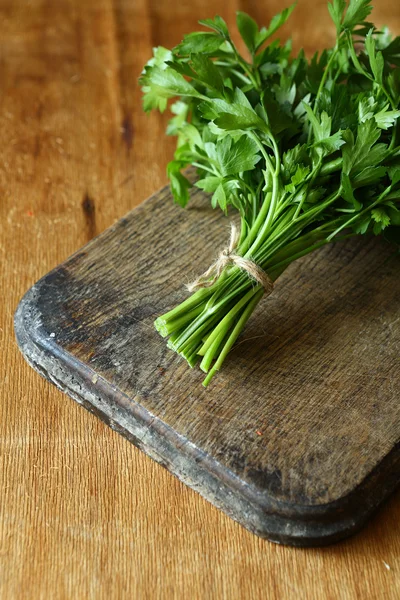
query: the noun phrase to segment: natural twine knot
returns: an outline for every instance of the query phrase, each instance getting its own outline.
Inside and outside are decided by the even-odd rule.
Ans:
[[[260,284],[264,289],[267,295],[271,294],[273,289],[273,282],[266,272],[254,262],[239,255],[234,251],[237,247],[239,239],[239,231],[235,225],[231,222],[231,231],[229,245],[221,251],[216,261],[200,276],[195,280],[186,286],[190,292],[203,288],[211,287],[217,280],[225,268],[230,265],[234,265],[248,273],[249,276]]]

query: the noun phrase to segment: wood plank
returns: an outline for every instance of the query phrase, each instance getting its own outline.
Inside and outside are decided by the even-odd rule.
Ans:
[[[152,598],[241,598],[264,597],[267,589],[269,598],[398,598],[400,587],[398,575],[399,538],[399,493],[361,534],[334,547],[304,551],[265,543],[234,523],[101,423],[42,380],[24,362],[15,344],[12,319],[17,302],[30,285],[86,242],[90,235],[82,206],[87,191],[95,206],[96,233],[105,229],[165,182],[165,165],[175,143],[164,136],[165,118],[142,115],[136,78],[153,45],[172,45],[195,26],[197,19],[219,13],[232,24],[236,8],[248,10],[263,23],[275,11],[277,2],[192,1],[188,4],[119,0],[80,1],[0,0],[1,90],[0,232],[2,308],[0,318],[2,349],[0,361],[1,492],[0,527],[0,596],[8,598],[103,598],[122,597]],[[322,47],[331,31],[323,1],[300,0],[293,32],[297,48],[305,42],[310,50]],[[378,0],[373,19],[400,32],[400,14],[396,0]],[[132,110],[133,138],[129,153],[122,138],[123,102]],[[65,151],[60,151],[58,137],[63,140]],[[316,9],[318,26],[312,23]]]

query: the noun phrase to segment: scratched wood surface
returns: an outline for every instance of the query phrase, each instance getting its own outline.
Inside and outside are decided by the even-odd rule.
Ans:
[[[352,539],[328,548],[303,551],[270,544],[245,531],[95,418],[53,388],[28,367],[17,350],[12,328],[12,316],[20,296],[31,284],[165,183],[164,169],[174,141],[162,138],[166,119],[142,115],[136,78],[153,45],[173,45],[201,18],[219,12],[232,24],[236,8],[245,9],[265,21],[282,4],[277,2],[194,2],[171,5],[165,2],[34,2],[0,1],[1,82],[0,113],[2,143],[0,164],[2,281],[1,341],[0,470],[0,593],[2,598],[181,598],[253,598],[398,598],[400,591],[399,493],[395,494],[369,527]],[[323,2],[301,1],[292,22],[295,48],[304,45],[309,52],[324,45],[332,34]],[[379,0],[373,18],[400,32],[400,11],[395,0]]]

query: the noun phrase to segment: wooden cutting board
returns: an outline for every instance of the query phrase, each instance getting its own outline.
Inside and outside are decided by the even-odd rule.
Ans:
[[[170,351],[153,328],[153,319],[187,297],[182,283],[205,270],[228,237],[228,220],[212,209],[200,191],[194,191],[189,209],[184,210],[173,204],[168,188],[164,188],[35,284],[23,298],[14,317],[18,343],[28,362],[43,376],[95,414],[195,490],[255,534],[277,542],[303,546],[330,543],[357,531],[400,481],[400,257],[382,240],[351,240],[328,247],[291,265],[278,281],[272,296],[262,301],[223,368],[206,391],[201,384],[204,374]]]

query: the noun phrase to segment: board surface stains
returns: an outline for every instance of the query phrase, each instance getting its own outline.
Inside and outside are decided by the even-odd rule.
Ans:
[[[82,209],[84,217],[88,239],[89,240],[96,236],[96,213],[95,204],[92,198],[86,193],[83,199],[82,204]]]
[[[126,146],[128,151],[130,151],[132,147],[133,140],[134,134],[134,130],[132,120],[129,114],[124,116],[121,128],[121,132],[122,138]]]

